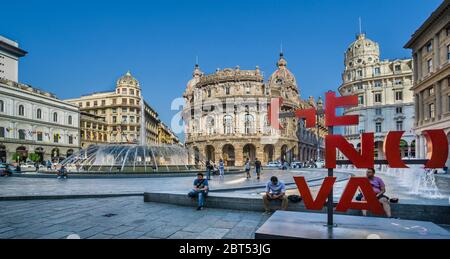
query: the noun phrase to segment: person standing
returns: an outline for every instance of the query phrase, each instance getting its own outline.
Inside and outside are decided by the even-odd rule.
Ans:
[[[262,167],[261,161],[257,160],[259,159],[257,157],[255,160],[255,169],[257,177],[257,180],[261,179],[260,178],[261,171]]]
[[[246,178],[249,179],[251,178],[250,172],[251,168],[249,157],[248,159],[247,157],[244,168],[246,173]]]
[[[224,162],[221,158],[219,161],[219,173],[221,178],[225,177],[224,176]]]
[[[207,160],[206,163],[205,167],[206,165],[207,176],[207,180],[210,180],[211,178],[211,168],[212,166],[209,160]]]

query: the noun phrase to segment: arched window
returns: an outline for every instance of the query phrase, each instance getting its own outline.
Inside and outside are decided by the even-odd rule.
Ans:
[[[224,126],[224,134],[233,134],[233,117],[231,115],[227,115],[225,116],[224,117],[224,122],[223,120]]]
[[[0,100],[0,112],[4,112],[4,101],[2,100]]]
[[[246,114],[245,117],[245,134],[253,134],[254,132],[254,117],[252,115],[248,114]]]
[[[53,115],[53,122],[58,122],[58,116],[57,112],[54,112]]]
[[[72,116],[69,115],[68,118],[68,124],[71,125],[72,125],[73,121],[72,120]]]
[[[207,117],[206,123],[207,133],[209,135],[211,135],[215,133],[215,122],[213,117]]]
[[[24,106],[23,105],[19,105],[19,116],[24,116]]]
[[[37,109],[36,116],[37,119],[42,119],[42,110],[41,109]]]

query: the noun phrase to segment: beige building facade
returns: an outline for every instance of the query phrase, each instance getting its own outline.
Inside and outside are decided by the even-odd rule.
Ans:
[[[418,145],[418,157],[425,158],[427,152],[425,139],[423,135],[423,130],[438,129],[444,129],[450,143],[450,0],[445,0],[431,15],[412,36],[405,47],[412,50],[414,62],[414,78],[415,82],[412,88],[415,96],[415,123],[414,128]],[[448,167],[450,164],[450,156],[447,162]]]
[[[281,53],[276,70],[265,83],[263,75],[258,66],[253,70],[241,70],[239,66],[233,69],[227,68],[208,75],[204,74],[196,64],[193,77],[188,83],[184,94],[185,102],[183,113],[185,124],[185,146],[194,152],[195,163],[210,161],[217,163],[222,158],[227,166],[243,166],[247,158],[253,161],[257,158],[264,164],[273,161],[284,159],[290,161],[297,160],[301,157],[298,136],[298,121],[294,118],[284,118],[280,119],[282,127],[279,131],[269,126],[268,105],[272,98],[283,98],[281,112],[291,112],[301,107],[309,107],[309,102],[300,100],[300,95],[295,76],[287,69],[287,61]]]
[[[141,88],[139,83],[129,72],[117,80],[115,91],[90,94],[78,98],[66,100],[68,102],[78,106],[81,112],[86,115],[81,117],[81,133],[83,137],[81,145],[85,148],[89,145],[97,143],[136,144],[140,142],[142,110],[145,110],[145,116],[146,144],[152,145],[157,144],[158,138],[158,115],[154,109],[144,101],[144,109],[140,106],[142,105]],[[98,119],[97,123],[94,123],[96,117]],[[95,130],[90,127],[97,127]]]
[[[382,60],[379,44],[367,38],[365,34],[359,34],[346,50],[344,63],[345,67],[342,77],[343,82],[339,89],[341,96],[358,95],[358,106],[344,109],[344,115],[358,115],[360,124],[344,127],[344,135],[355,148],[361,148],[360,135],[366,132],[374,132],[375,142],[375,159],[385,159],[383,148],[385,137],[389,131],[405,131],[400,146],[402,157],[416,157],[416,140],[413,132],[414,118],[414,97],[411,88],[413,84],[413,64],[411,59]]]

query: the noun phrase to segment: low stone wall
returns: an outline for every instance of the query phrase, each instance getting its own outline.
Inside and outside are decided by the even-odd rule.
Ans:
[[[430,221],[437,224],[450,224],[450,206],[434,205],[406,204],[399,203],[397,204],[391,204],[393,216],[403,219],[426,221]],[[262,199],[259,196],[255,197],[241,197],[237,194],[209,193],[206,202],[206,207],[214,208],[238,210],[257,211],[263,212],[264,210]],[[153,193],[144,193],[144,202],[148,202],[167,203],[176,205],[196,207],[196,200],[189,198],[186,193],[174,192],[168,193],[155,192]],[[319,211],[310,211],[305,209],[303,202],[299,203],[289,203],[288,211],[312,212],[316,213]],[[351,210],[346,213],[337,213],[335,214],[356,215],[360,216],[362,212]],[[281,206],[281,202],[273,200],[272,205],[274,209],[279,209]],[[326,208],[324,208],[320,213],[326,213]]]

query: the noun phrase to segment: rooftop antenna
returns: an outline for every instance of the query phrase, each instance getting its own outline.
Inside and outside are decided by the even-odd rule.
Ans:
[[[200,64],[199,63],[199,59],[197,54],[196,59],[196,65]]]
[[[281,40],[280,47],[280,53],[283,54],[283,43]]]

